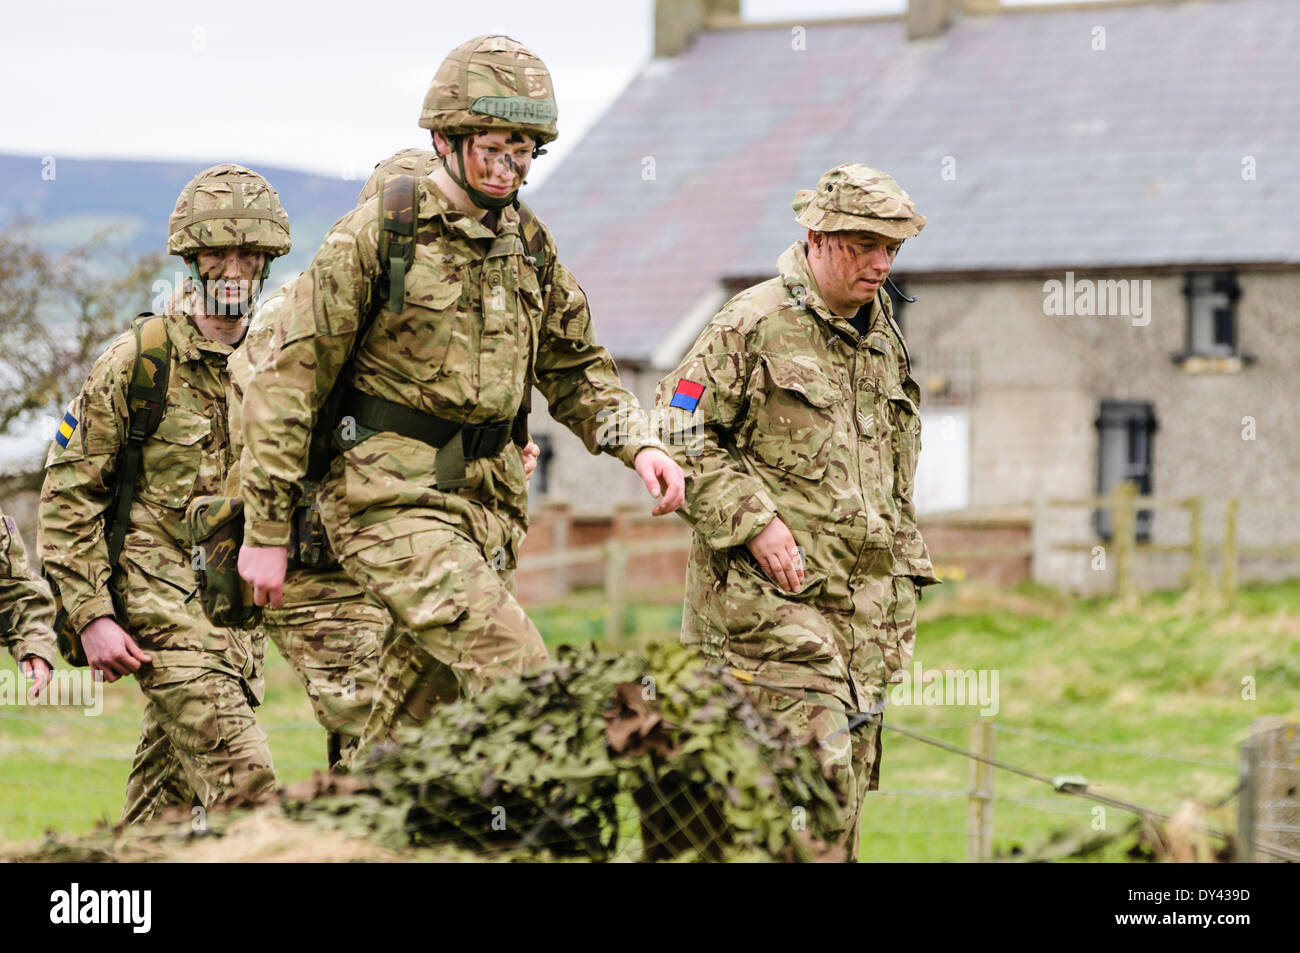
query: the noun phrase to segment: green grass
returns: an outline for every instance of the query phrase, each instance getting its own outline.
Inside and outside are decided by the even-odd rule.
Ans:
[[[1188,799],[1206,806],[1230,793],[1236,783],[1237,745],[1248,735],[1251,720],[1269,714],[1300,715],[1300,583],[1244,589],[1230,608],[1175,593],[1154,594],[1129,610],[1103,599],[1078,600],[1037,586],[997,592],[971,583],[948,583],[924,599],[916,657],[926,669],[996,669],[1000,680],[995,757],[1043,775],[1082,774],[1098,792],[1170,813]],[[24,707],[0,707],[0,842],[30,841],[48,828],[75,835],[118,817],[143,705],[133,682],[107,685],[103,715],[90,719],[78,711]],[[863,860],[961,860],[964,856],[969,760],[886,730],[880,792],[869,794],[863,816]],[[1053,831],[1092,832],[1093,804],[1003,771],[995,772],[995,850],[1030,849]],[[291,783],[324,766],[325,742],[297,680],[273,649],[268,660],[266,702],[258,712],[268,730],[282,783]],[[966,748],[978,707],[896,706],[886,711],[886,720]],[[549,609],[532,614],[548,645],[604,638],[607,612]],[[620,647],[677,635],[680,607],[637,605],[628,610],[630,633]],[[1235,800],[1207,815],[1207,822],[1224,830],[1235,828]],[[1131,817],[1107,808],[1107,831],[1122,829]],[[1255,700],[1243,699],[1243,678],[1254,678]],[[1100,859],[1120,859],[1120,849],[1112,846]]]

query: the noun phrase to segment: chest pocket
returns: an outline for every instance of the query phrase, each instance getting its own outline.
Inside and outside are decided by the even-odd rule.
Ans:
[[[405,279],[404,310],[397,316],[384,309],[364,342],[366,350],[375,355],[375,363],[413,380],[430,380],[440,375],[448,360],[448,356],[458,332],[463,335],[466,331],[457,327],[463,284],[458,273],[437,268],[418,258],[411,264]]]
[[[153,435],[146,440],[142,453],[142,472],[136,493],[137,497],[168,508],[183,509],[192,497],[202,464],[204,446],[211,431],[211,421],[197,412],[176,408],[168,408]]]
[[[749,449],[765,464],[805,479],[820,479],[827,467],[834,439],[839,406],[843,400],[842,391],[822,371],[780,356],[764,355],[760,362],[766,380],[760,390],[750,390],[758,398],[751,413],[753,424],[748,440]]]

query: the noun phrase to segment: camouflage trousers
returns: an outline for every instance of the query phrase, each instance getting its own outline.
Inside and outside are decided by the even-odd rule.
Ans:
[[[345,569],[357,583],[384,602],[394,622],[381,651],[379,683],[372,712],[363,733],[362,752],[377,743],[396,740],[401,729],[421,726],[437,706],[463,695],[477,694],[497,680],[545,666],[550,659],[537,630],[514,597],[512,575],[492,568],[478,544],[446,525],[430,519],[429,527],[407,536],[381,542],[341,558]]]
[[[199,599],[185,597],[197,584],[189,558],[181,551],[157,545],[138,546],[130,533],[122,559],[123,569],[113,579],[120,621],[153,660],[134,675],[146,699],[141,737],[128,778],[123,822],[146,821],[172,805],[207,807],[229,796],[256,798],[274,791],[278,785],[266,736],[254,717],[253,708],[261,702],[264,686],[263,666],[266,641],[261,632],[214,626],[205,617]]]
[[[276,790],[277,781],[265,732],[259,727],[253,714],[254,700],[243,678],[209,668],[147,667],[135,675],[147,700],[141,736],[127,782],[123,822],[136,823],[150,820],[171,806],[199,806],[206,808],[232,795],[256,799]]]
[[[303,602],[294,599],[293,572],[286,582],[286,605],[280,609],[266,608],[263,612],[263,629],[300,679],[311,702],[316,719],[327,732],[327,759],[331,769],[347,762],[358,745],[375,696],[380,651],[390,622],[385,608],[361,594],[330,600]],[[333,573],[312,573],[312,583],[319,586],[336,581],[335,590],[356,589],[340,570]]]
[[[855,573],[834,562],[818,561],[817,540],[809,540],[806,583],[800,593],[786,593],[770,581],[741,546],[694,560],[688,575],[682,641],[697,648],[707,659],[750,673],[757,685],[770,685],[776,690],[762,693],[762,706],[800,739],[808,739],[844,806],[843,826],[819,835],[833,843],[841,843],[850,858],[857,858],[860,820],[866,793],[878,787],[881,752],[879,725],[864,724],[844,732],[853,713],[870,711],[884,698],[889,683],[911,662],[916,632],[916,586],[910,577],[892,574],[894,564],[888,550],[866,552]]]
[[[875,722],[860,723],[849,729],[851,715],[837,698],[810,691],[799,697],[760,690],[758,703],[773,719],[787,727],[795,738],[810,745],[826,777],[842,800],[844,811],[842,824],[832,829],[814,832],[827,843],[844,845],[849,860],[856,861],[859,853],[861,814],[867,792],[878,788],[881,753],[881,727]]]

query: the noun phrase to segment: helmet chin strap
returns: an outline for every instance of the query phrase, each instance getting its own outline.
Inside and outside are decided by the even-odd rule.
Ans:
[[[243,318],[254,310],[270,269],[270,260],[265,263],[260,278],[256,280],[256,285],[245,300],[233,302],[219,301],[209,292],[209,280],[200,275],[196,258],[189,262],[190,275],[197,282],[203,293],[206,305],[205,310],[206,314],[211,317]]]
[[[495,196],[474,188],[469,185],[464,172],[466,165],[463,147],[466,137],[462,134],[449,137],[457,160],[455,164],[458,168],[454,171],[450,162],[444,162],[444,166],[453,180],[470,198],[476,206],[486,209],[501,209],[516,202],[517,189],[504,196]]]

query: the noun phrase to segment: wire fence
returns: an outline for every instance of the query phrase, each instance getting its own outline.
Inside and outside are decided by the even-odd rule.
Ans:
[[[1227,801],[1240,782],[1238,761],[1201,750],[1180,752],[1101,742],[1002,720],[995,722],[996,747],[980,750],[979,729],[991,723],[983,717],[940,722],[933,711],[899,710],[885,720],[884,787],[867,795],[861,822],[862,861],[959,861],[977,859],[1012,859],[1041,853],[1046,843],[1098,839],[1135,816],[1167,821],[1188,800],[1200,800],[1206,811],[1200,827],[1221,840],[1228,836],[1234,818],[1229,807],[1204,805],[1206,797]],[[117,820],[139,730],[142,702],[129,682],[107,687],[103,713],[89,719],[81,709],[0,706],[0,844],[38,840],[47,829],[73,836]],[[263,717],[281,782],[292,785],[325,768],[326,739],[292,675],[271,671]],[[1294,843],[1297,827],[1290,816],[1276,812],[1247,822],[1261,852],[1275,859],[1297,859],[1284,844]],[[644,819],[625,790],[610,824],[625,830]],[[1257,774],[1264,780],[1296,767],[1274,752],[1257,760]],[[977,762],[994,765],[997,782],[977,781],[971,766]],[[672,798],[664,794],[660,808],[678,810]],[[627,850],[600,859],[636,859]],[[1121,859],[1113,849],[1106,859]]]

